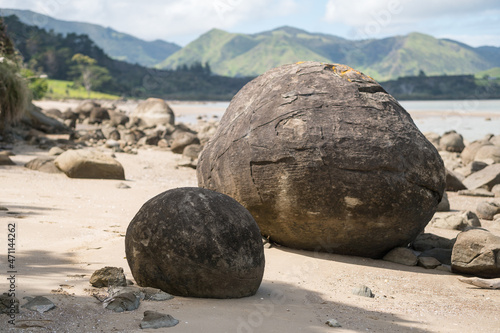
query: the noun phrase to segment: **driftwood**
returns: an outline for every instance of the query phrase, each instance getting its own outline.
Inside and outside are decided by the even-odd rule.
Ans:
[[[472,278],[458,278],[458,280],[464,283],[470,284],[484,289],[500,289],[500,278],[492,279],[486,279],[474,277]]]
[[[67,126],[63,123],[53,118],[47,116],[41,112],[41,109],[31,104],[28,108],[26,114],[21,121],[30,127],[41,131],[46,133],[53,134],[60,134],[73,133],[72,129]]]

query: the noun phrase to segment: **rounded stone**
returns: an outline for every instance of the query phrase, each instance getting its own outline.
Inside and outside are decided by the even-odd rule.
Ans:
[[[445,171],[443,163],[436,149],[417,128],[410,116],[393,97],[371,78],[347,66],[305,62],[275,68],[247,84],[233,99],[223,117],[215,135],[207,144],[200,156],[197,172],[199,186],[224,193],[234,198],[250,211],[259,225],[261,232],[273,241],[289,247],[371,257],[380,257],[393,248],[407,245],[422,231],[433,215],[442,197],[445,186]]]
[[[125,242],[127,260],[135,280],[140,286],[158,288],[170,294],[191,297],[222,298],[236,298],[250,296],[256,293],[262,280],[265,263],[262,240],[258,226],[249,212],[235,200],[223,194],[200,188],[176,188],[162,193],[146,202],[135,216],[128,227]]]
[[[161,99],[155,98],[149,98],[145,101],[141,102],[133,112],[131,116],[133,118],[139,118],[141,126],[153,127],[159,124],[169,124],[173,125],[175,122],[175,116],[173,111],[165,101]]]

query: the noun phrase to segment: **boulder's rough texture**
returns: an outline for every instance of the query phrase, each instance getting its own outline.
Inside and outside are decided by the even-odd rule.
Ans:
[[[131,116],[133,118],[140,118],[140,124],[147,127],[151,127],[160,124],[169,124],[174,125],[175,121],[175,117],[172,110],[164,100],[156,98],[149,98],[145,101],[140,103],[137,107],[133,112]]]
[[[463,137],[455,131],[451,131],[446,133],[440,138],[439,143],[439,148],[442,150],[452,152],[457,152],[459,153],[463,151],[465,147],[463,139]]]
[[[262,239],[257,224],[248,211],[233,199],[223,194],[200,188],[180,188],[164,192],[145,203],[130,223],[126,233],[125,246],[127,259],[135,280],[140,286],[158,288],[170,294],[192,297],[223,298],[235,298],[249,296],[255,294],[260,285],[264,270],[264,257]]]
[[[489,231],[482,229],[473,229],[468,231],[460,233],[453,248],[452,257],[452,271],[456,273],[468,274],[480,277],[489,278],[496,278],[500,277],[500,237],[493,235]]]
[[[126,278],[124,274],[123,268],[115,267],[105,267],[98,270],[93,273],[89,281],[91,285],[97,288],[113,286],[127,286]]]
[[[468,189],[484,188],[490,191],[492,187],[500,183],[500,164],[493,164],[471,175],[464,180],[463,183]]]
[[[123,166],[115,159],[107,155],[95,151],[85,150],[68,150],[55,159],[55,165],[69,177],[74,178],[111,179],[117,179],[124,180],[125,178]]]
[[[235,96],[226,112],[214,137],[207,144],[200,156],[197,172],[199,186],[227,194],[243,204],[254,216],[263,234],[275,242],[290,247],[372,257],[380,257],[393,248],[406,245],[420,233],[431,218],[441,200],[445,186],[445,173],[443,163],[436,149],[417,128],[408,113],[373,79],[344,65],[331,65],[314,62],[305,62],[276,68],[250,82]]]

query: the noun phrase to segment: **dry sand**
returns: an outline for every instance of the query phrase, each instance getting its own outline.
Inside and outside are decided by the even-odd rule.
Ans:
[[[0,205],[9,209],[0,213],[3,231],[0,229],[1,289],[8,290],[6,279],[7,224],[16,223],[16,242],[17,296],[24,305],[23,297],[44,295],[54,302],[58,308],[42,314],[23,309],[16,317],[17,329],[9,325],[7,315],[0,315],[0,331],[27,332],[164,332],[471,332],[500,332],[500,290],[484,290],[457,281],[459,276],[444,271],[404,266],[380,260],[294,250],[276,246],[265,250],[266,268],[263,282],[257,294],[249,298],[230,300],[199,299],[178,297],[166,302],[142,302],[138,310],[124,313],[115,313],[102,308],[101,302],[90,295],[89,278],[94,271],[105,266],[123,267],[128,278],[133,279],[125,259],[124,238],[128,224],[145,201],[162,192],[172,188],[197,185],[196,172],[191,169],[175,167],[179,156],[167,151],[140,149],[138,155],[117,153],[116,157],[124,166],[129,189],[118,189],[118,180],[97,180],[71,179],[62,174],[48,174],[26,169],[22,165],[37,156],[46,156],[47,152],[19,143],[13,148],[15,166],[0,166]],[[139,325],[145,310],[153,310],[171,315],[181,321],[176,327],[157,330],[140,330]],[[451,209],[474,209],[481,198],[462,197],[450,192]],[[350,290],[361,285],[370,286],[376,297],[368,298],[353,295]],[[452,238],[458,232],[429,228],[425,231]],[[500,236],[500,226],[483,221],[485,227]],[[324,321],[334,318],[341,324],[341,328],[329,328]]]

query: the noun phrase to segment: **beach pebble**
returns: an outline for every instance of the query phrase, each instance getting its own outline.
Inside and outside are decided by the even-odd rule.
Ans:
[[[334,319],[331,319],[327,320],[325,324],[331,327],[342,327],[340,323],[336,320]]]
[[[36,296],[38,297],[23,297],[29,302],[21,306],[23,308],[41,313],[43,313],[53,309],[56,307],[54,303],[45,297],[41,296]]]
[[[416,254],[411,249],[402,247],[397,247],[392,250],[383,257],[383,261],[384,260],[409,266],[414,266],[418,263],[418,258]]]
[[[374,298],[375,296],[370,288],[366,286],[360,286],[352,289],[352,294],[364,297],[370,298]]]
[[[442,264],[441,263],[441,262],[435,258],[434,257],[420,256],[418,259],[418,265],[427,269],[434,269]]]
[[[126,286],[127,284],[124,272],[123,273],[123,268],[113,267],[105,267],[95,271],[92,275],[89,282],[93,286],[97,288],[113,286]]]
[[[484,201],[480,203],[479,203],[476,209],[477,216],[482,219],[491,220],[493,220],[495,215],[499,213],[500,213],[500,204],[495,202],[490,202]]]
[[[176,326],[180,321],[176,319],[170,315],[148,310],[144,312],[144,317],[140,324],[141,329],[149,329],[147,328],[155,329],[165,327],[171,327]]]

